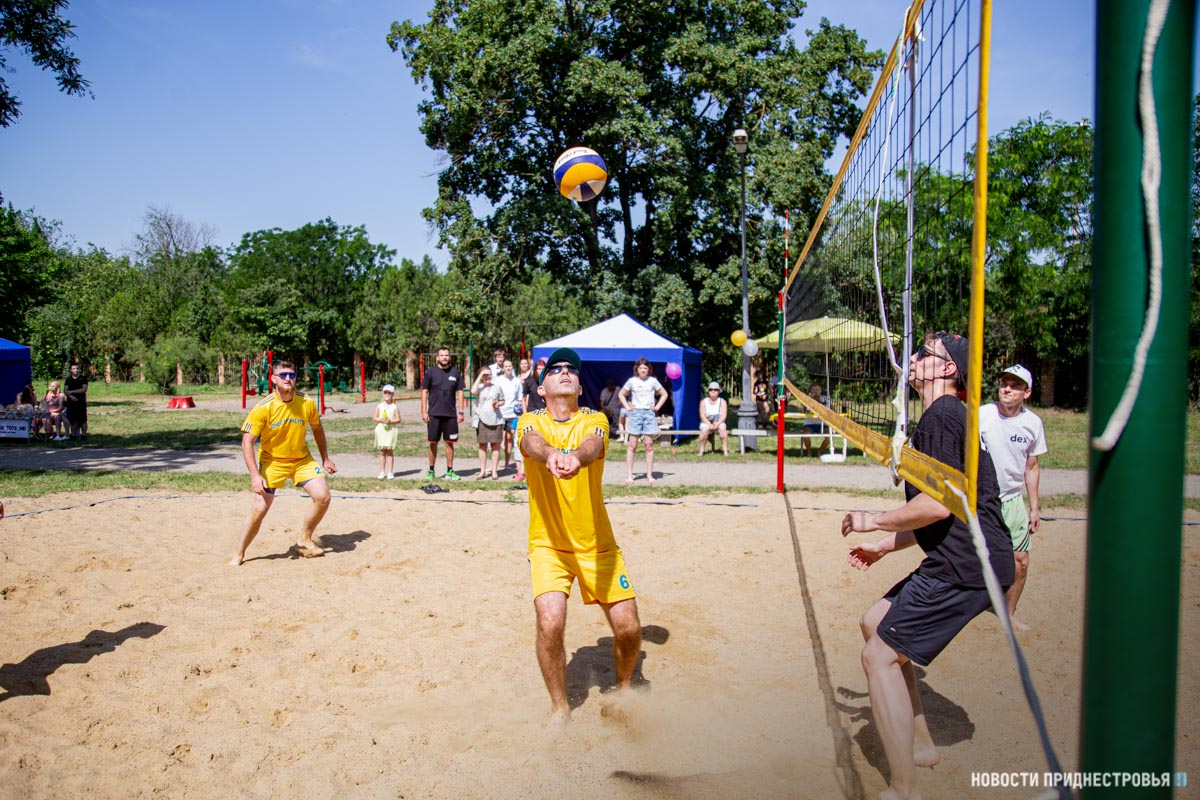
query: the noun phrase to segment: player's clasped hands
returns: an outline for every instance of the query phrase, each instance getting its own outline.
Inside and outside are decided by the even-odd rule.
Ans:
[[[582,466],[577,456],[571,453],[563,453],[555,451],[549,454],[546,461],[547,470],[552,476],[562,479],[569,479],[578,474]]]

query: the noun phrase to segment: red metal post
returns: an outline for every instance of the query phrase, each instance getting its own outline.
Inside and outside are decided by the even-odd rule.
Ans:
[[[323,415],[326,413],[325,398],[325,391],[324,364],[318,365],[319,381],[319,402],[320,414]]]
[[[419,370],[418,383],[423,382],[423,377],[425,369],[424,362],[424,356],[423,352],[419,354]]]
[[[248,377],[248,359],[242,359],[241,380],[241,397],[242,409],[246,408],[247,385]]]
[[[268,371],[268,375],[273,375],[273,355],[274,355],[272,350],[267,350]],[[273,388],[270,379],[268,379],[269,387]]]
[[[785,433],[786,395],[781,394],[778,398],[777,435],[777,493],[784,493],[784,451]]]

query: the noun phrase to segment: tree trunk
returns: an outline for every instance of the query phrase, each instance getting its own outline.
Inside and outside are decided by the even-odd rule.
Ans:
[[[218,386],[225,386],[225,372],[226,360],[223,354],[219,356],[218,367]]]
[[[179,386],[183,384],[183,376],[181,363],[177,362],[176,367],[176,385]]]
[[[1044,407],[1051,407],[1055,405],[1055,363],[1050,361],[1043,361],[1041,365],[1040,374],[1038,380],[1038,396],[1040,405]]]
[[[409,351],[406,356],[405,360],[406,384],[406,389],[410,390],[416,390],[417,385],[418,356],[416,351]]]

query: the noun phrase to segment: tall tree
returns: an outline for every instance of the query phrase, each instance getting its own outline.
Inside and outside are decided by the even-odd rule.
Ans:
[[[787,208],[813,212],[829,180],[824,167],[840,135],[849,135],[859,115],[854,101],[870,86],[872,68],[881,61],[853,32],[822,20],[802,51],[791,37],[793,21],[804,9],[802,0],[703,0],[666,4],[629,0],[605,0],[584,4],[560,0],[437,0],[426,24],[394,23],[387,39],[431,95],[420,107],[427,145],[446,154],[437,203],[424,212],[449,248],[472,325],[487,307],[504,307],[512,298],[504,289],[542,267],[560,284],[580,289],[591,307],[611,306],[615,292],[628,310],[681,335],[712,322],[713,337],[723,338],[740,316],[739,247],[740,163],[729,142],[735,127],[750,130],[749,183],[751,260],[765,259],[764,219]],[[576,205],[557,195],[549,172],[557,153],[579,143],[595,148],[606,159],[611,185],[597,201]],[[717,275],[730,288],[702,306],[697,298]],[[752,290],[766,298],[778,288],[777,269],[771,268],[769,286]],[[759,310],[764,326],[774,311],[769,303]]]
[[[80,61],[67,46],[67,41],[75,36],[73,25],[61,15],[68,6],[67,0],[0,0],[0,127],[8,127],[19,118],[21,103],[8,87],[3,74],[10,71],[4,50],[13,47],[26,53],[35,65],[55,73],[60,90],[70,95],[91,95],[89,81],[84,78],[79,69]]]
[[[274,229],[245,234],[230,256],[230,275],[225,287],[232,331],[242,331],[257,350],[272,349],[311,361],[322,359],[347,365],[352,356],[348,332],[366,285],[378,279],[395,252],[380,244],[371,244],[364,227],[340,227],[329,218],[289,231]]]
[[[53,238],[56,225],[28,212],[21,212],[9,207],[0,206],[0,297],[4,298],[4,313],[0,315],[0,337],[21,342],[28,332],[26,315],[43,304],[52,300],[63,269]]]

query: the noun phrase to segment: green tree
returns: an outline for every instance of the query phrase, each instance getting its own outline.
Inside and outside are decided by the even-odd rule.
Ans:
[[[1200,401],[1200,158],[1194,152],[1192,182],[1192,286],[1190,310],[1188,388],[1189,397],[1193,403]],[[1200,142],[1200,93],[1193,100],[1193,148]]]
[[[539,268],[581,296],[588,308],[630,312],[695,344],[698,330],[714,343],[740,322],[740,163],[729,142],[735,127],[749,128],[749,235],[755,298],[772,299],[779,284],[779,261],[770,260],[766,238],[779,230],[769,222],[787,207],[809,216],[829,183],[824,166],[840,136],[850,134],[860,113],[854,102],[871,84],[871,69],[882,61],[853,32],[822,20],[801,51],[790,33],[805,4],[798,0],[708,0],[668,4],[607,0],[582,5],[562,0],[437,0],[426,24],[395,23],[387,42],[402,54],[415,79],[431,92],[420,108],[427,145],[447,154],[436,203],[424,212],[451,251],[451,272],[458,276],[450,324],[456,335],[467,335],[512,301],[511,290]],[[577,205],[557,195],[549,172],[557,153],[582,143],[605,157],[611,184],[599,200]],[[769,327],[774,303],[755,302],[755,328]]]
[[[250,342],[257,351],[269,349],[311,362],[321,359],[337,364],[348,364],[353,354],[349,331],[367,285],[378,280],[395,253],[382,245],[370,243],[364,227],[340,227],[329,218],[289,231],[274,229],[245,234],[229,256],[230,270],[225,286],[229,329],[224,336]]]
[[[0,337],[23,342],[28,334],[27,315],[55,297],[58,283],[63,272],[63,265],[53,241],[55,225],[29,212],[20,212],[10,207],[0,207],[0,297],[4,298],[5,313],[0,314]]]
[[[26,53],[35,66],[55,72],[60,90],[70,95],[91,95],[90,84],[79,71],[79,60],[66,45],[67,41],[75,36],[73,25],[61,15],[68,6],[67,0],[0,0],[0,127],[8,127],[19,118],[21,103],[9,88],[3,74],[10,71],[4,50],[13,47]]]
[[[385,374],[394,374],[405,367],[407,361],[417,353],[437,346],[441,330],[437,309],[447,281],[428,256],[418,265],[404,258],[399,266],[387,266],[379,279],[367,282],[363,291],[363,298],[354,316],[350,331],[350,341],[354,349],[369,363],[380,366]]]

